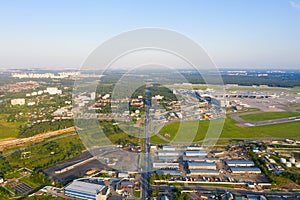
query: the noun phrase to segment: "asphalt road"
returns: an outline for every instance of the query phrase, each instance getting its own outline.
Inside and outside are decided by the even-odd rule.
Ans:
[[[231,114],[230,117],[236,121],[240,123],[240,125],[245,126],[259,126],[275,124],[291,122],[300,121],[300,116],[294,117],[285,118],[270,120],[261,121],[257,122],[250,122],[245,120],[239,117],[243,115],[254,114],[258,114],[262,112],[250,112],[248,113],[239,113]]]
[[[209,192],[216,193],[221,193],[230,192],[235,194],[244,195],[258,195],[275,196],[288,197],[286,196],[293,197],[300,197],[300,192],[254,192],[256,191],[237,189],[225,188],[214,186],[177,186],[175,187],[179,187],[184,190],[189,190],[191,189],[203,192],[205,193],[206,192],[211,193]],[[153,188],[157,188],[161,190],[171,190],[173,189],[169,186],[152,186]]]
[[[151,195],[150,192],[149,173],[151,168],[150,153],[150,144],[149,129],[150,117],[149,112],[151,105],[151,98],[149,86],[147,87],[146,88],[146,102],[145,106],[146,106],[145,112],[144,129],[144,154],[143,171],[141,175],[142,193],[142,199],[144,200],[149,199]]]

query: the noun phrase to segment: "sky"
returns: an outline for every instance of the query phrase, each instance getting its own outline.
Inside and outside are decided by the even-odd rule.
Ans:
[[[177,31],[189,37],[201,45],[207,52],[219,68],[283,68],[300,69],[300,0],[291,1],[285,0],[191,0],[184,1],[170,0],[126,0],[95,1],[87,0],[25,0],[0,0],[0,68],[53,68],[57,69],[66,68],[78,68],[95,48],[108,39],[123,32],[144,27],[155,27]]]

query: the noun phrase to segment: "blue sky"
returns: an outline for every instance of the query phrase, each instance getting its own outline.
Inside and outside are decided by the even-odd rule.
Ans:
[[[146,27],[157,27],[175,30],[188,36],[203,46],[219,67],[252,68],[300,68],[300,0],[291,1],[283,0],[198,0],[191,1],[161,0],[144,1],[124,0],[97,1],[55,0],[48,1],[16,0],[0,0],[0,67],[5,68],[37,67],[46,68],[79,67],[90,52],[107,39],[124,31]]]

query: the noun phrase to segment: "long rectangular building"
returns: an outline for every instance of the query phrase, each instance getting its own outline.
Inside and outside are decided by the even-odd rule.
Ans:
[[[75,180],[64,188],[64,194],[67,196],[73,197],[75,198],[91,200],[102,199],[106,199],[110,191],[109,190],[109,189],[104,183],[102,184],[90,182],[86,182],[86,180],[82,180],[78,179],[79,180]]]
[[[166,151],[160,150],[162,151],[157,151],[157,155],[160,156],[178,156],[181,154],[177,151]]]
[[[226,160],[226,164],[231,167],[248,167],[255,166],[255,163],[253,161],[249,160]]]
[[[192,150],[187,150],[186,152],[185,150],[185,155],[189,157],[190,156],[206,156],[207,154],[207,152],[206,151]]]
[[[154,162],[153,164],[153,168],[156,169],[179,169],[179,163],[177,162],[170,163],[162,162]]]
[[[188,162],[188,166],[189,170],[196,169],[214,169],[215,171],[216,167],[215,163],[205,162]]]
[[[175,148],[171,146],[163,146],[162,149],[164,151],[175,151]]]
[[[165,175],[169,174],[173,176],[180,176],[180,171],[177,169],[173,170],[156,170],[157,175],[158,174],[162,174]]]
[[[190,176],[196,176],[201,175],[205,176],[212,175],[218,175],[220,174],[219,170],[208,169],[206,170],[200,169],[196,169],[194,170],[190,170],[190,173],[187,174]]]
[[[261,170],[257,167],[230,167],[230,169],[233,175],[234,174],[260,174],[261,172]]]
[[[167,162],[174,162],[178,160],[178,157],[174,156],[160,156],[156,157],[157,160]]]
[[[206,157],[204,156],[183,156],[182,158],[184,162],[202,162],[206,161]]]

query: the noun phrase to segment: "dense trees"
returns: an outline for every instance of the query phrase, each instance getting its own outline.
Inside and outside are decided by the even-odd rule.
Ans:
[[[290,77],[278,77],[274,76],[270,77],[247,76],[238,75],[236,76],[227,75],[222,75],[222,77],[224,84],[237,84],[246,86],[257,85],[267,85],[273,87],[291,87],[300,86],[300,77],[294,77],[296,76]],[[189,82],[195,84],[206,84],[206,83],[202,77],[197,74],[184,74],[184,75]],[[209,80],[209,84],[220,84],[219,79],[218,81],[217,76],[209,75],[204,76]]]
[[[5,178],[5,174],[11,169],[11,165],[10,164],[6,159],[5,157],[0,157],[0,177]]]
[[[28,137],[41,133],[45,133],[45,132],[58,130],[71,127],[74,126],[74,121],[70,119],[66,119],[68,120],[61,120],[52,122],[48,122],[38,123],[32,126],[29,126],[25,125],[20,127],[19,137]]]
[[[175,200],[190,200],[190,198],[188,194],[184,193],[181,192],[181,189],[177,188],[174,188],[173,191],[173,195]]]

